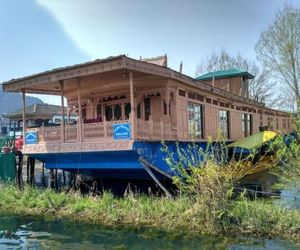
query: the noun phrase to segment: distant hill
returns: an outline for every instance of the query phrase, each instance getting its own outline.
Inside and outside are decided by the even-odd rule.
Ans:
[[[7,93],[2,91],[2,87],[0,84],[0,116],[4,113],[9,113],[18,109],[22,108],[22,95],[19,93]],[[34,104],[40,104],[44,102],[38,98],[26,96],[26,106],[28,106]]]

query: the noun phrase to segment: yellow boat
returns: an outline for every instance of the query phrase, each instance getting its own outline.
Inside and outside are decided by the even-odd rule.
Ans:
[[[253,154],[253,157],[239,158],[239,160],[242,159],[238,164],[242,167],[241,171],[245,175],[249,175],[265,171],[267,170],[275,164],[277,160],[276,155],[272,154],[267,150],[265,152],[262,150],[262,147],[274,139],[278,134],[272,131],[264,131],[259,133],[239,140],[235,142],[228,145],[228,149],[233,149],[234,153],[239,154],[243,153]],[[238,160],[234,159],[232,163],[237,165]]]

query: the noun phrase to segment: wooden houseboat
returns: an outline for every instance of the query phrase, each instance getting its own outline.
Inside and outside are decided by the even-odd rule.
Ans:
[[[5,92],[21,92],[23,96],[23,121],[26,121],[25,102],[25,94],[38,94],[57,95],[61,96],[61,116],[68,118],[72,112],[76,112],[78,116],[76,124],[69,123],[69,119],[62,119],[60,126],[43,126],[31,128],[24,123],[23,130],[25,137],[24,153],[45,163],[45,167],[77,172],[95,176],[119,178],[148,179],[149,175],[142,164],[149,164],[159,177],[169,176],[173,173],[163,159],[161,141],[163,140],[174,146],[177,141],[183,147],[193,142],[205,147],[209,138],[216,140],[220,132],[227,141],[234,141],[265,129],[289,133],[292,129],[292,120],[288,113],[268,108],[264,105],[248,98],[248,81],[253,77],[250,73],[234,69],[229,71],[213,72],[195,79],[167,67],[167,57],[163,56],[155,58],[137,60],[124,55],[103,59],[52,70],[25,77],[4,82],[2,86]],[[67,111],[63,108],[67,99]]]

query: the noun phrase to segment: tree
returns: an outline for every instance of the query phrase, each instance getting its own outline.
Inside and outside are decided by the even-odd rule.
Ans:
[[[294,105],[299,112],[300,106],[300,92],[299,88],[300,80],[300,27],[300,9],[294,9],[290,7],[286,7],[284,10],[278,13],[275,20],[265,31],[261,33],[260,37],[255,47],[256,52],[263,65],[272,73],[272,77],[280,83],[280,87],[285,89],[291,96],[290,100],[294,100]]]
[[[259,102],[263,102],[267,104],[267,106],[275,106],[276,100],[272,92],[274,91],[273,85],[270,80],[270,73],[266,70],[257,65],[255,62],[245,58],[239,54],[235,57],[231,55],[223,49],[218,52],[213,52],[197,66],[196,72],[196,76],[207,73],[213,71],[230,69],[235,68],[242,69],[247,71],[255,76],[255,78],[249,81],[249,94],[250,98],[255,100]]]

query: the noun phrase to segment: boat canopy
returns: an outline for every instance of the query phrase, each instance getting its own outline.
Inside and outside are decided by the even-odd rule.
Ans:
[[[253,149],[260,147],[265,143],[271,140],[277,136],[277,133],[272,131],[264,131],[254,135],[241,139],[235,142],[228,145],[229,148],[242,148],[250,150]]]

